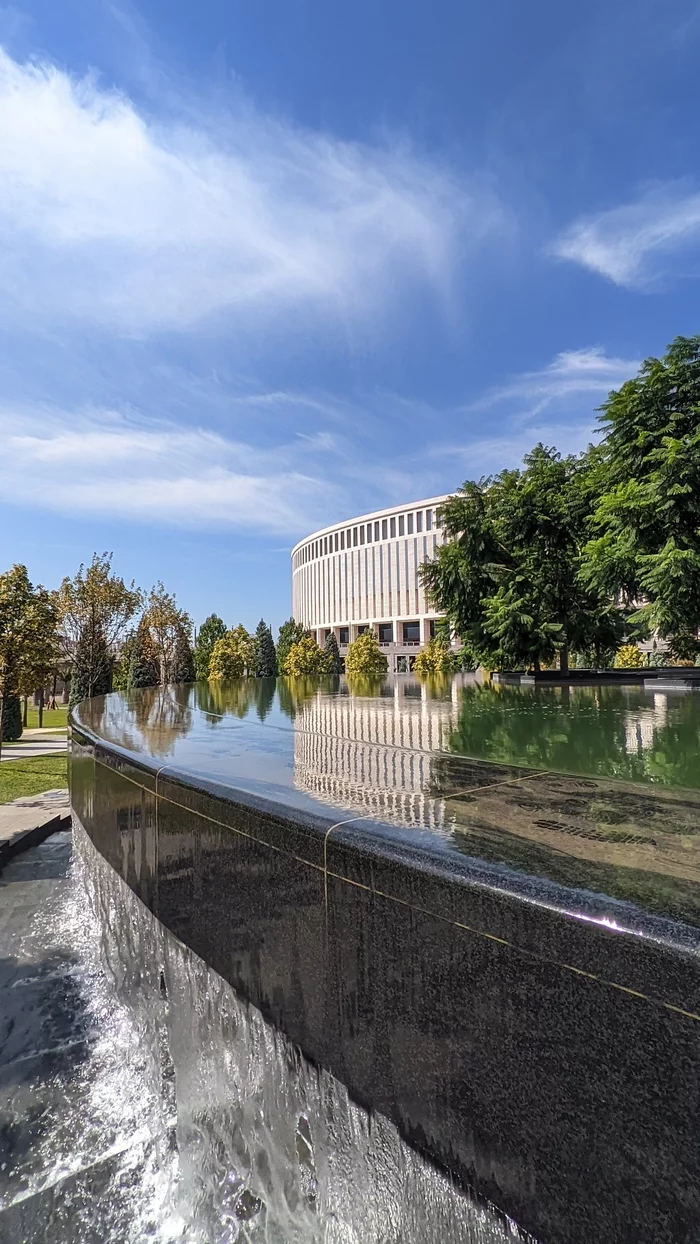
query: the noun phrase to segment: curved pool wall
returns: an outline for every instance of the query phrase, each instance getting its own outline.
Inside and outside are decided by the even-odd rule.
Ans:
[[[102,855],[160,921],[315,1062],[342,1082],[354,1101],[390,1119],[408,1141],[547,1244],[639,1243],[680,1244],[700,1241],[700,940],[697,929],[620,904],[602,894],[580,892],[470,857],[433,832],[404,828],[314,799],[275,779],[281,758],[293,758],[294,732],[239,721],[226,735],[231,762],[206,763],[204,749],[163,764],[163,747],[134,747],[134,736],[109,727],[110,713],[95,701],[73,712],[69,781],[75,814]],[[498,767],[467,765],[460,779],[467,791],[528,780]]]

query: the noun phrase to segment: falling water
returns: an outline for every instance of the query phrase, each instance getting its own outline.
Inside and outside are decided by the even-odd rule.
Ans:
[[[513,1223],[463,1193],[404,1143],[390,1123],[355,1106],[338,1080],[310,1065],[208,966],[165,931],[97,853],[83,830],[76,826],[71,870],[66,885],[56,887],[34,916],[15,951],[25,969],[14,985],[35,997],[44,1051],[13,1054],[4,1042],[0,1078],[12,1081],[0,1174],[0,1240],[72,1244],[186,1241],[195,1244],[498,1244],[525,1239]]]

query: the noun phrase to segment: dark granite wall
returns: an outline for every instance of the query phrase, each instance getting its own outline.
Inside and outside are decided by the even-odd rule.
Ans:
[[[362,820],[339,823],[281,809],[256,798],[148,766],[73,729],[70,778],[74,810],[101,852],[158,918],[316,1060],[342,1079],[356,1099],[393,1119],[408,1138],[547,1244],[694,1244],[700,1242],[700,968],[697,953],[618,931],[475,881],[468,871],[423,844]]]

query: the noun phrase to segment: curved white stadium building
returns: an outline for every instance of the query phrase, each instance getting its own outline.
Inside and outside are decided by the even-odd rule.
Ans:
[[[417,573],[422,563],[432,557],[442,538],[440,506],[448,500],[448,494],[369,513],[319,530],[298,543],[291,552],[293,617],[308,628],[322,647],[330,630],[336,634],[342,656],[355,637],[371,627],[388,658],[390,672],[409,672],[416,653],[435,633],[435,622],[442,615],[429,608]]]

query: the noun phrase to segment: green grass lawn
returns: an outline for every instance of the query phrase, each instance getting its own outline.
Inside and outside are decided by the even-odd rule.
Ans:
[[[67,786],[67,755],[48,756],[13,760],[0,763],[0,803],[8,802],[22,796],[38,794],[44,791]]]
[[[67,725],[67,706],[60,706],[55,710],[50,710],[44,709],[42,726],[43,728],[64,727]],[[28,713],[27,728],[37,728],[39,725],[39,713],[38,708],[30,704],[28,708]]]

